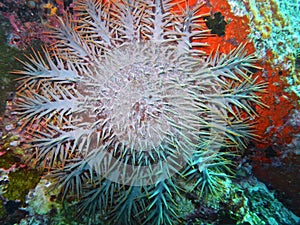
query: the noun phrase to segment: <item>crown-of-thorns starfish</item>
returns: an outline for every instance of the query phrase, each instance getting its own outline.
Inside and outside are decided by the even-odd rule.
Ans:
[[[227,164],[220,149],[224,147],[245,147],[245,140],[254,137],[250,123],[243,119],[242,113],[250,118],[256,115],[253,104],[263,105],[256,93],[263,91],[265,84],[257,82],[251,71],[258,69],[255,55],[246,53],[245,45],[241,45],[226,55],[217,50],[214,54],[207,56],[199,48],[208,44],[201,42],[210,33],[203,25],[203,16],[198,12],[205,2],[200,0],[193,6],[180,7],[169,0],[152,1],[126,0],[121,1],[77,0],[75,4],[73,17],[58,18],[59,26],[51,28],[50,35],[57,41],[42,54],[34,52],[24,64],[26,69],[15,72],[22,75],[16,103],[18,112],[29,137],[35,149],[32,153],[38,163],[55,170],[54,175],[65,191],[72,190],[84,197],[84,190],[97,186],[121,190],[126,186],[147,186],[170,183],[176,190],[176,186],[169,180],[173,174],[182,174],[183,168],[191,166],[184,176],[196,178],[195,172],[209,171],[210,167]],[[212,193],[217,181],[199,178],[195,185]],[[111,208],[103,202],[101,207],[97,202],[96,207]],[[156,198],[159,192],[153,192],[149,199]],[[174,6],[179,9],[175,13]],[[134,189],[126,189],[126,193]],[[148,208],[156,204],[156,200]]]

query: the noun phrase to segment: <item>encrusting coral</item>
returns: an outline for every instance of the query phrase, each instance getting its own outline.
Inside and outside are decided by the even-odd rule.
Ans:
[[[16,111],[20,118],[27,138],[33,147],[31,152],[36,164],[47,167],[50,171],[49,177],[61,189],[64,196],[73,195],[78,197],[79,211],[88,213],[92,217],[99,218],[108,224],[130,224],[178,224],[176,196],[182,191],[178,184],[177,179],[193,182],[192,189],[198,189],[203,196],[210,194],[219,196],[224,188],[224,181],[230,172],[231,159],[233,153],[229,148],[244,149],[248,139],[255,138],[250,119],[256,116],[253,105],[264,105],[257,94],[264,91],[265,84],[257,81],[253,73],[258,69],[256,55],[246,53],[245,45],[241,45],[226,55],[217,50],[208,57],[199,47],[208,45],[200,41],[209,35],[209,30],[205,29],[203,18],[208,15],[202,15],[198,12],[206,2],[198,1],[194,6],[175,4],[170,0],[149,1],[129,0],[117,1],[79,0],[75,2],[74,15],[57,18],[58,24],[48,33],[56,42],[41,53],[34,52],[24,64],[24,70],[14,72],[22,76],[15,103]]]

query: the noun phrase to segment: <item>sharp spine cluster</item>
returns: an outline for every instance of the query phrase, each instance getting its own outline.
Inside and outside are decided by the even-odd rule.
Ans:
[[[66,196],[70,190],[80,198],[80,211],[86,211],[91,215],[101,215],[110,224],[119,224],[119,220],[126,224],[177,224],[176,200],[172,197],[180,192],[176,181],[178,177],[194,184],[192,190],[197,190],[203,195],[221,193],[230,168],[232,154],[223,150],[229,147],[245,148],[247,140],[255,137],[250,122],[242,118],[246,115],[251,118],[257,115],[252,105],[263,105],[256,93],[264,91],[265,84],[257,82],[251,71],[259,69],[256,65],[257,58],[252,54],[247,55],[245,45],[241,45],[226,55],[218,51],[208,56],[198,48],[208,45],[200,41],[210,34],[201,24],[204,16],[198,12],[206,2],[200,0],[193,6],[174,5],[171,0],[116,0],[112,1],[96,0],[79,0],[75,2],[74,15],[58,19],[59,26],[52,28],[50,35],[57,41],[42,54],[34,52],[24,64],[24,70],[15,72],[22,75],[16,103],[16,110],[21,119],[34,148],[32,152],[37,164],[49,167],[52,171],[50,175]],[[174,7],[180,9],[176,13]]]

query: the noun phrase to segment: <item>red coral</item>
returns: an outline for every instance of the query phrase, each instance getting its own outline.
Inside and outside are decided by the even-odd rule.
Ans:
[[[259,80],[263,80],[268,82],[267,93],[262,94],[263,102],[269,106],[269,108],[262,108],[257,105],[256,109],[260,117],[255,119],[257,124],[256,128],[257,132],[261,139],[255,143],[258,148],[266,148],[275,143],[279,145],[291,143],[293,134],[299,133],[299,127],[294,127],[288,122],[292,109],[300,108],[297,104],[297,95],[283,91],[288,87],[286,79],[290,74],[289,71],[285,71],[278,67],[274,67],[272,63],[274,57],[271,50],[267,52],[267,56],[260,61],[260,66],[264,69],[258,73]],[[209,12],[212,15],[217,12],[221,12],[227,22],[226,28],[224,36],[213,35],[207,38],[203,39],[203,41],[208,43],[209,47],[203,47],[202,50],[208,53],[218,48],[222,52],[227,53],[241,43],[248,42],[247,49],[249,53],[255,52],[254,43],[249,42],[248,36],[250,32],[249,19],[247,16],[240,17],[236,16],[231,12],[231,8],[227,1],[219,0],[210,0],[200,12],[204,14]],[[190,1],[190,5],[195,4],[196,1]]]

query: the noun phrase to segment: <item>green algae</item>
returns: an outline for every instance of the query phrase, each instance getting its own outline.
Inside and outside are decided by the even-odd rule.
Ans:
[[[214,204],[211,202],[215,201],[212,198],[208,204],[199,201],[195,208],[196,210],[190,214],[189,211],[188,216],[194,220],[192,221],[188,221],[190,225],[200,225],[207,224],[205,225],[221,224],[252,225],[283,225],[300,224],[300,218],[294,214],[279,201],[276,198],[273,192],[269,190],[265,185],[253,177],[236,182],[227,179],[227,192],[223,199],[216,200]],[[192,202],[198,202],[195,198]]]
[[[20,161],[20,159],[14,155],[15,154],[11,151],[7,151],[5,154],[0,157],[0,168],[2,168],[6,170],[12,167],[15,163]]]
[[[0,220],[5,218],[7,215],[7,213],[5,207],[3,205],[3,201],[4,200],[0,199]]]
[[[226,202],[230,213],[230,217],[236,219],[236,224],[239,225],[247,224],[252,225],[282,225],[297,224],[300,222],[300,218],[295,215],[290,211],[280,202],[276,199],[274,194],[262,183],[253,178],[239,183],[232,183],[229,195]]]
[[[9,179],[9,183],[7,187],[7,191],[2,195],[9,200],[20,200],[22,204],[25,202],[25,196],[28,194],[29,190],[34,189],[35,187],[38,183],[40,179],[40,175],[38,171],[39,170],[33,169],[22,168],[22,169],[17,170],[8,174]]]
[[[53,209],[59,210],[60,211],[62,207],[60,201],[55,198],[53,198],[53,196],[57,196],[59,195],[59,191],[50,187],[50,183],[48,180],[42,179],[39,182],[39,183],[31,193],[26,200],[26,202],[28,205],[28,210],[33,213],[31,214],[45,215],[51,211]]]
[[[17,163],[20,163],[21,160],[19,156],[23,154],[23,150],[20,147],[16,146],[12,146],[12,143],[19,140],[19,137],[15,135],[9,134],[7,134],[2,137],[0,141],[0,153],[1,151],[0,158],[0,168],[7,170]]]

